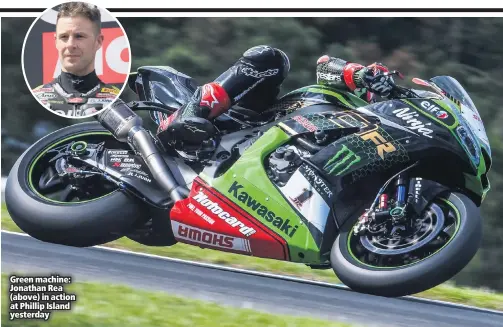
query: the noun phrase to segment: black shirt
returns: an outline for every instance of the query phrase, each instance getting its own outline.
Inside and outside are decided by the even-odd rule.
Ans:
[[[36,97],[49,109],[60,115],[70,117],[85,117],[88,109],[94,108],[97,110],[101,110],[114,101],[119,95],[120,89],[112,85],[103,83],[97,76],[95,70],[89,74],[84,76],[78,76],[70,73],[62,72],[59,76],[49,83],[39,86],[33,90]]]

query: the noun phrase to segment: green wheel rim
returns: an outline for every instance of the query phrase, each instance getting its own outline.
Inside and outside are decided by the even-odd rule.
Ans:
[[[39,193],[33,183],[33,174],[34,168],[39,161],[47,152],[61,144],[70,140],[81,137],[93,135],[113,135],[109,132],[84,132],[86,133],[81,133],[70,136],[58,141],[43,149],[29,165],[28,170],[28,184],[31,191],[33,192],[39,197],[49,202],[50,202],[62,205],[72,205],[86,203],[98,200],[118,191],[115,190],[99,197],[88,200],[79,201],[71,202],[65,202],[51,199]],[[77,144],[84,146],[84,152],[87,147],[87,142],[83,141],[77,141],[72,145],[71,150]]]
[[[351,242],[354,236],[352,232],[350,232],[347,242],[347,248],[350,255],[355,260],[360,264],[371,268],[378,269],[394,269],[407,267],[416,264],[434,256],[447,246],[455,237],[459,231],[460,223],[461,219],[459,211],[453,203],[448,200],[444,198],[440,198],[440,200],[447,204],[447,205],[453,209],[455,216],[456,227],[454,232],[448,241],[433,253],[421,259],[408,264],[403,265],[395,266],[384,267],[371,265],[365,262],[363,262],[358,258],[354,254],[351,247]]]

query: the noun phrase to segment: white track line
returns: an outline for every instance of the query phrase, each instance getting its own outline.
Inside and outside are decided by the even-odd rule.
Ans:
[[[145,257],[174,262],[188,264],[207,268],[246,274],[284,280],[301,283],[352,291],[348,287],[342,284],[334,284],[326,282],[316,281],[289,276],[275,274],[237,268],[207,263],[193,261],[157,255],[139,252],[102,246],[94,246],[91,248],[97,248],[106,251],[115,252]],[[424,303],[448,306],[461,309],[465,309],[496,314],[503,315],[503,311],[484,308],[449,302],[437,300],[421,298],[412,296],[405,296],[400,298]],[[1,230],[3,233],[27,237],[32,237],[24,233]]]

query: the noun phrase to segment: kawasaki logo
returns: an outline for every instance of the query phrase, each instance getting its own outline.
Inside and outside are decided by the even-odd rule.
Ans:
[[[336,153],[325,165],[323,168],[330,174],[334,174],[334,175],[338,176],[346,171],[353,165],[361,161],[361,157],[357,155],[345,145],[343,145],[343,148]]]
[[[223,220],[228,224],[233,227],[240,227],[239,231],[246,236],[250,236],[257,231],[251,227],[246,226],[240,221],[238,219],[222,209],[217,202],[214,202],[208,199],[208,196],[202,192],[199,192],[193,199],[209,210],[218,217]]]
[[[425,124],[416,118],[414,118],[419,116],[419,114],[414,112],[410,112],[410,108],[400,108],[402,109],[397,109],[392,112],[396,115],[396,117],[400,118],[406,122],[408,126],[407,127],[412,130],[416,130],[424,136],[431,138],[434,138],[429,134],[433,133],[433,129],[426,128],[427,125],[431,125],[431,123]]]
[[[237,183],[238,182],[233,182],[228,191],[232,196],[250,208],[267,221],[272,222],[273,226],[277,228],[281,232],[285,234],[289,237],[293,237],[298,227],[297,225],[293,226],[289,224],[291,220],[282,218],[272,211],[267,207],[255,199],[246,192],[239,190],[245,187]]]

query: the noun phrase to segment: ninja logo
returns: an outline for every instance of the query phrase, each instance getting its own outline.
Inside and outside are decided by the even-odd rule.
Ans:
[[[338,176],[345,172],[355,164],[361,161],[361,157],[357,155],[345,145],[343,145],[342,149],[337,152],[323,167],[328,173],[333,175]]]

